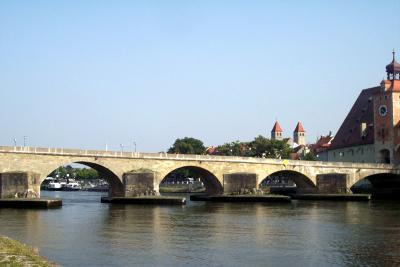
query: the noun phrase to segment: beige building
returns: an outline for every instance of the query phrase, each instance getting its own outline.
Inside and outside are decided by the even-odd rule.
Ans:
[[[394,50],[393,53],[393,59],[391,63],[386,66],[387,78],[378,86],[362,90],[359,96],[339,129],[328,150],[327,161],[334,161],[357,162],[395,163],[396,164],[400,163],[400,64],[396,62]]]

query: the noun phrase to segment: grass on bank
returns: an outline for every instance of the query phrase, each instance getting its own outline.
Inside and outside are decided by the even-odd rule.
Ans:
[[[31,248],[15,240],[0,235],[0,266],[21,267],[29,266],[42,267],[53,267],[58,265],[49,262],[44,258],[42,257],[36,252]]]

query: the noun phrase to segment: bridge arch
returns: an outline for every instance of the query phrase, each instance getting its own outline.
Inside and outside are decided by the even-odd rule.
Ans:
[[[378,173],[372,174],[367,176],[353,184],[349,189],[354,193],[369,193],[376,197],[384,197],[393,198],[391,197],[399,198],[400,194],[400,174],[390,173]]]
[[[183,170],[187,170],[196,175],[203,183],[205,188],[205,192],[210,195],[221,194],[223,193],[223,187],[216,175],[215,175],[210,171],[202,167],[190,165],[186,166],[182,166],[169,171],[169,172],[164,175],[161,175],[161,179],[159,180],[159,184],[161,184],[163,180],[167,178],[167,177],[175,172],[178,172]]]
[[[48,167],[47,172],[43,173],[44,177],[41,177],[41,183],[43,182],[47,175],[48,175],[59,167],[68,165],[76,163],[79,164],[89,167],[97,171],[102,179],[105,179],[109,184],[110,185],[109,196],[123,196],[124,189],[123,186],[121,179],[109,168],[101,164],[93,162],[87,161],[77,160],[75,161],[71,161],[55,165],[52,165],[52,167]]]
[[[315,182],[307,175],[297,171],[291,170],[280,170],[271,173],[264,177],[259,184],[259,188],[263,189],[267,186],[271,186],[275,187],[277,194],[278,192],[285,193],[309,193],[316,192],[317,188]]]

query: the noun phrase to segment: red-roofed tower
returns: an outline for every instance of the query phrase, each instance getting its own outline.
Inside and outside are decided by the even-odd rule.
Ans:
[[[283,138],[283,131],[278,121],[276,121],[271,131],[271,139],[274,140],[282,140]]]
[[[374,112],[374,126],[375,160],[381,163],[391,163],[400,164],[400,81],[400,65],[395,58],[395,52],[393,49],[393,57],[391,63],[386,66],[387,80],[382,81],[380,90],[374,94],[373,98]]]
[[[301,123],[302,122],[298,122],[295,129],[293,133],[293,141],[299,145],[306,145],[305,131]]]

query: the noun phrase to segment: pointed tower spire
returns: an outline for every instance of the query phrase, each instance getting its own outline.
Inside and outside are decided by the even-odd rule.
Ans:
[[[395,55],[395,51],[393,48],[392,52],[393,58],[391,63],[386,66],[387,78],[389,80],[396,80],[400,79],[400,65],[397,61],[396,63]]]
[[[302,122],[298,122],[294,131],[295,132],[305,132],[305,131],[301,123]]]
[[[298,144],[299,145],[306,145],[305,131],[301,123],[302,122],[298,122],[295,129],[293,133],[293,138],[294,142]]]
[[[271,139],[274,140],[282,140],[283,138],[282,134],[283,132],[283,131],[278,121],[276,121],[271,131]]]

